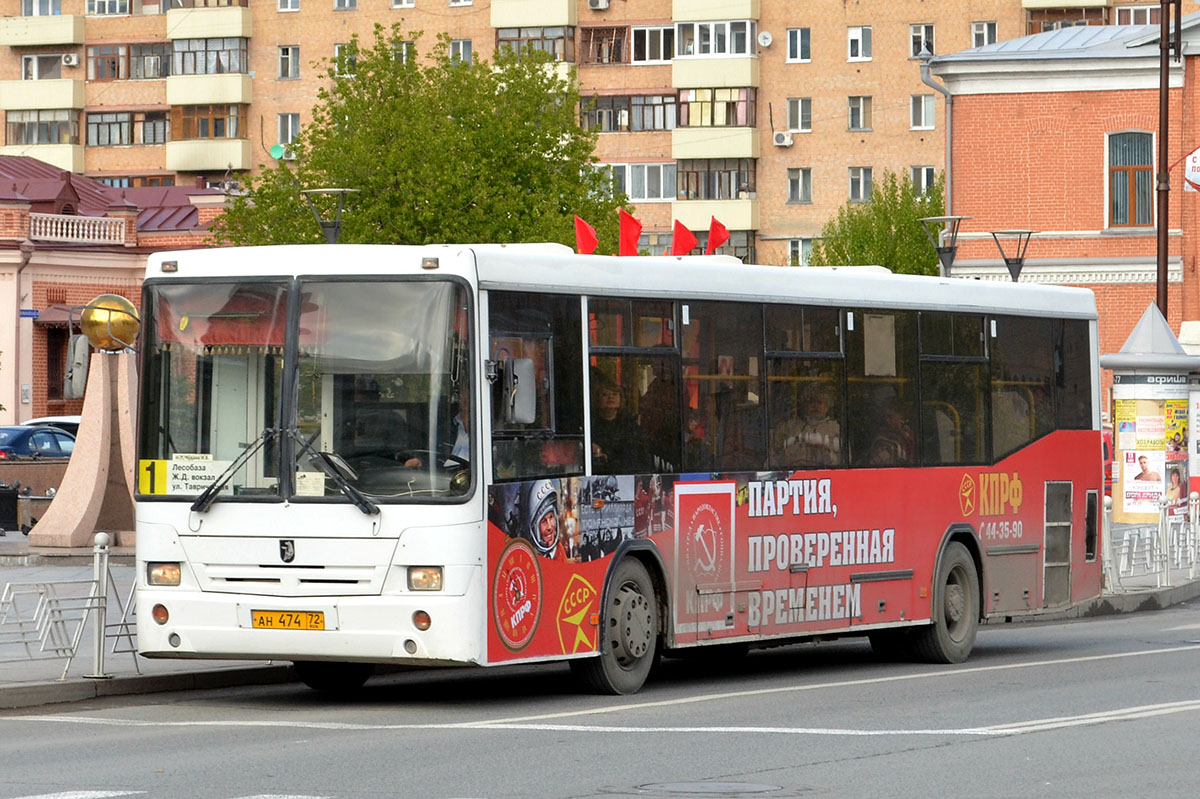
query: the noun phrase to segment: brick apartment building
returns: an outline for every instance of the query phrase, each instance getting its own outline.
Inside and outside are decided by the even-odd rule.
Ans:
[[[1094,290],[1100,310],[1100,352],[1117,352],[1144,311],[1156,298],[1158,209],[1155,191],[1159,134],[1159,37],[1157,28],[1088,27],[1067,29],[932,59],[931,70],[952,93],[951,213],[971,218],[962,223],[954,275],[1009,280],[991,231],[1033,230],[1021,281],[1080,284]],[[1197,276],[1200,195],[1184,187],[1185,157],[1200,146],[1200,131],[1193,111],[1200,97],[1195,46],[1200,42],[1200,13],[1184,17],[1182,31],[1184,60],[1170,62],[1168,146],[1170,164],[1168,287],[1168,322],[1178,332],[1183,321],[1200,319],[1200,280]],[[1013,238],[1001,239],[1012,251]]]
[[[531,45],[553,52],[562,64],[575,66],[582,93],[593,100],[581,113],[581,123],[599,129],[598,155],[636,204],[647,250],[666,249],[674,218],[703,236],[713,215],[733,232],[723,251],[769,264],[802,261],[824,222],[847,200],[867,199],[874,178],[889,169],[926,184],[945,166],[944,98],[920,79],[919,52],[952,53],[1060,26],[1151,23],[1157,20],[1157,3],[1145,0],[816,0],[800,4],[776,0],[173,0],[1,0],[0,10],[0,111],[6,116],[2,154],[28,155],[115,186],[226,184],[271,163],[271,146],[287,143],[308,120],[329,58],[356,34],[368,40],[376,23],[423,32],[425,45],[446,32],[454,58],[491,58],[498,47]]]
[[[207,223],[224,208],[224,194],[204,188],[172,187],[115,189],[27,157],[0,156],[0,310],[0,406],[0,424],[10,424],[38,416],[80,413],[82,399],[65,399],[63,388],[69,334],[80,331],[71,325],[71,309],[85,304],[101,293],[115,293],[140,305],[140,289],[147,254],[156,250],[197,247],[207,243]]]

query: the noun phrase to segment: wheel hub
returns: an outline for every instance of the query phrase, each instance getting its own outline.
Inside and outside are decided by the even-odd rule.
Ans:
[[[951,583],[946,586],[944,607],[946,620],[949,625],[955,625],[964,617],[965,599],[965,592],[962,586],[956,583]]]
[[[618,662],[624,665],[637,660],[646,654],[652,644],[653,620],[650,606],[646,599],[635,587],[626,585],[618,591],[615,601],[616,611],[616,633],[614,637],[615,649],[614,654]]]

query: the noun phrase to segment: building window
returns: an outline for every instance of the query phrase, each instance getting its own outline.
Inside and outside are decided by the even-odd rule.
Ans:
[[[619,132],[675,129],[676,101],[674,96],[651,95],[647,96],[606,95],[597,97],[585,102],[581,122],[584,129],[602,132]]]
[[[689,22],[676,24],[676,39],[677,45],[676,56],[745,56],[755,54],[752,49],[756,33],[756,20],[739,20],[735,21]]]
[[[357,6],[357,0],[334,0],[334,10],[336,11],[355,10]]]
[[[110,176],[93,178],[104,185],[117,188],[175,186],[174,175],[151,175],[149,176]]]
[[[128,0],[88,0],[87,5],[87,14],[92,15],[119,15],[128,14]]]
[[[583,114],[582,125],[586,130],[596,130],[600,132],[617,132],[629,130],[630,100],[629,96],[600,96],[593,99],[587,106]]]
[[[629,59],[628,44],[629,29],[625,27],[594,27],[590,28],[582,28],[580,32],[580,64],[618,64],[627,63]]]
[[[632,33],[633,42],[632,53],[632,63],[639,64],[651,64],[668,63],[672,58],[675,49],[674,40],[675,30],[673,26],[653,27],[633,28]]]
[[[123,80],[128,78],[128,51],[126,45],[87,46],[87,76],[89,81],[106,81]]]
[[[62,144],[78,144],[78,113],[68,109],[54,109],[52,110],[31,110],[27,111],[11,110],[6,113],[6,145]]]
[[[933,94],[911,95],[910,102],[911,116],[911,129],[918,130],[926,130],[935,128],[935,99]]]
[[[283,12],[300,11],[300,0],[278,0],[278,10]]]
[[[416,50],[415,41],[410,40],[400,42],[392,45],[392,58],[402,64],[407,64],[410,58],[414,57]]]
[[[87,113],[87,137],[86,142],[88,146],[103,146],[126,145],[130,144],[132,140],[132,121],[131,114],[127,112],[118,112],[114,113]]]
[[[472,61],[472,40],[468,39],[459,39],[450,41],[450,50],[449,52],[451,61],[460,61],[465,64],[469,65]]]
[[[787,172],[788,180],[788,204],[812,204],[811,168],[788,168]]]
[[[353,75],[356,71],[357,49],[355,45],[348,43],[343,43],[334,45],[334,65],[335,75],[339,77],[344,77]]]
[[[57,325],[45,327],[47,356],[46,393],[48,400],[63,400],[64,378],[66,365],[69,333],[68,328]]]
[[[1136,25],[1159,24],[1161,7],[1157,4],[1153,6],[1148,5],[1116,7],[1116,25]]]
[[[415,0],[391,0],[391,8],[415,8]]]
[[[686,159],[678,162],[677,173],[677,200],[687,200],[749,199],[748,194],[756,192],[756,159]]]
[[[812,98],[805,97],[803,98],[788,98],[787,103],[787,118],[788,130],[796,132],[812,132]]]
[[[207,38],[205,39],[181,39],[173,41],[172,75],[204,75],[238,73],[247,73],[247,38]]]
[[[810,28],[792,28],[787,30],[787,46],[786,61],[791,62],[810,62]]]
[[[870,197],[872,189],[872,167],[849,167],[849,201],[854,202],[866,202]]]
[[[152,44],[134,44],[130,46],[130,58],[131,78],[136,79],[161,79],[169,76],[172,47],[171,43],[156,43]]]
[[[980,47],[993,44],[997,41],[997,22],[993,21],[977,21],[972,23],[972,37],[973,47]]]
[[[631,126],[632,131],[671,130],[676,127],[677,111],[676,97],[672,95],[631,96],[632,117]]]
[[[294,140],[299,132],[300,122],[300,113],[280,113],[278,117],[278,143],[284,146],[284,159],[289,160],[296,158],[289,146]]]
[[[910,27],[910,37],[911,43],[910,56],[916,58],[927,52],[931,54],[935,52],[934,47],[934,26],[931,24],[912,24]]]
[[[21,16],[38,16],[61,15],[61,0],[22,0],[22,5]]]
[[[62,77],[62,56],[58,54],[52,55],[22,55],[22,69],[21,76],[23,80],[37,80],[58,79]]]
[[[870,130],[872,126],[872,96],[850,96],[848,100],[848,124],[849,130],[856,131]]]
[[[240,118],[245,115],[245,107],[237,104],[222,104],[218,105],[177,106],[172,109],[171,141],[206,139],[231,139],[244,138],[239,123]]]
[[[661,202],[675,199],[677,180],[675,162],[651,164],[611,164],[605,166],[611,177],[614,190],[624,193],[632,202]]]
[[[142,144],[165,144],[169,139],[169,122],[166,112],[146,112],[142,114],[134,114],[134,142]]]
[[[714,251],[717,254],[732,255],[746,263],[757,263],[755,244],[756,232],[752,230],[729,230],[729,239]],[[708,230],[695,232],[699,241],[696,251],[701,252],[707,251],[708,243]]]
[[[473,4],[473,0],[449,0],[449,6],[453,7],[458,6],[469,6]]]
[[[555,61],[571,63],[575,61],[574,43],[575,29],[572,25],[549,27],[501,28],[497,31],[497,48],[502,49],[509,49],[520,53],[529,50],[541,51],[551,53]]]
[[[789,265],[794,266],[810,266],[811,260],[813,241],[811,238],[789,239],[789,252],[788,257]]]
[[[690,89],[682,89],[679,93],[679,127],[697,127],[756,126],[756,88],[746,88]]]
[[[286,45],[278,47],[278,78],[287,80],[299,78],[300,66],[300,49],[299,45]]]
[[[871,26],[861,26],[859,27],[849,27],[848,32],[848,61],[868,61],[872,59]]]
[[[911,167],[911,176],[912,182],[917,192],[921,196],[925,196],[933,186],[936,180],[936,169],[934,166],[919,165]]]
[[[1153,224],[1153,138],[1151,134],[1134,132],[1109,135],[1109,150],[1110,226],[1148,226]]]

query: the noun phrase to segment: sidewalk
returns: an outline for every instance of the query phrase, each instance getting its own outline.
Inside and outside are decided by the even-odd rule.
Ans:
[[[20,646],[0,646],[0,710],[30,707],[110,696],[289,682],[296,678],[287,662],[146,659],[127,652],[113,654],[110,638],[104,664],[105,678],[89,677],[94,667],[94,627],[86,625],[75,656],[64,679],[65,658],[5,660],[21,654]],[[89,547],[69,550],[29,548],[26,537],[12,532],[0,538],[0,592],[10,583],[90,581],[93,576],[92,551]],[[1190,579],[1187,571],[1172,571],[1170,587],[1159,587],[1155,574],[1123,578],[1120,587],[1110,589],[1099,599],[1057,614],[1039,615],[1036,620],[1068,619],[1160,609],[1200,596],[1200,578]],[[108,564],[119,597],[127,598],[134,578],[134,552],[130,549],[112,548]],[[110,607],[108,622],[119,622],[119,612]]]

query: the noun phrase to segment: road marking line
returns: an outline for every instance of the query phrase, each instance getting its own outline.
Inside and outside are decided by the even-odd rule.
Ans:
[[[109,799],[112,797],[118,797],[136,795],[147,793],[144,791],[72,791],[49,794],[44,794],[21,797],[14,797],[14,799]]]

